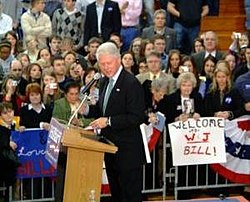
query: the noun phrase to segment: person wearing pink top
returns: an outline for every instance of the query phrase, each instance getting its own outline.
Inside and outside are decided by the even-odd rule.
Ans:
[[[121,14],[122,25],[121,32],[122,39],[123,41],[122,52],[127,51],[129,48],[131,41],[135,38],[139,36],[139,19],[142,11],[142,7],[143,3],[142,0],[112,0],[115,1],[119,4],[119,6]]]

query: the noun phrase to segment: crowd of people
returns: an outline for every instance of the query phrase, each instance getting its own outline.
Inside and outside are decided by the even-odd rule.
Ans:
[[[13,151],[18,147],[10,138],[10,130],[24,130],[28,128],[38,128],[49,130],[51,117],[55,117],[66,124],[79,105],[83,96],[82,91],[98,71],[102,74],[102,78],[88,89],[88,105],[81,109],[73,119],[72,124],[82,127],[89,125],[102,130],[102,135],[115,143],[120,151],[116,156],[107,154],[105,158],[108,176],[111,186],[111,192],[114,201],[140,201],[141,179],[141,167],[143,161],[139,131],[140,123],[155,122],[155,114],[158,110],[166,116],[166,124],[176,121],[184,121],[190,118],[198,118],[204,116],[220,117],[231,120],[240,116],[250,114],[250,45],[247,33],[232,33],[232,43],[226,52],[221,52],[218,48],[219,41],[215,32],[209,31],[200,34],[200,22],[203,17],[208,15],[211,1],[203,0],[198,1],[190,0],[187,5],[185,0],[178,0],[160,1],[165,7],[157,9],[152,13],[153,1],[131,0],[71,0],[57,1],[32,0],[23,1],[23,5],[30,4],[25,12],[19,12],[22,8],[19,1],[0,1],[0,67],[1,97],[0,112],[1,116],[0,135],[0,157],[1,165],[7,159],[2,153],[6,153],[6,149]],[[12,184],[18,164],[12,165],[0,166],[0,179]],[[112,106],[105,98],[110,85],[111,90]],[[58,201],[62,200],[63,185],[57,193]],[[65,171],[65,157],[62,161],[58,160],[63,164],[62,172]],[[142,18],[145,8],[148,15]],[[168,26],[170,17],[173,27]],[[7,2],[13,3],[10,8]]]

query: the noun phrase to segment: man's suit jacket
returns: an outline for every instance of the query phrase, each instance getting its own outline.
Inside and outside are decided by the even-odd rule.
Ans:
[[[111,118],[111,125],[101,130],[101,134],[103,135],[115,144],[118,148],[118,152],[116,153],[119,166],[126,168],[134,168],[142,165],[144,159],[142,138],[139,126],[144,120],[144,112],[145,108],[144,99],[143,89],[139,82],[134,76],[123,69],[120,74],[112,90],[106,107],[105,114],[102,112],[104,96],[109,82],[108,78],[104,77],[101,85],[100,86],[100,96],[96,106],[90,106],[89,116],[95,116],[100,117],[102,116]]]
[[[160,78],[164,79],[168,81],[168,89],[169,93],[167,94],[170,94],[174,92],[175,92],[176,88],[176,83],[175,79],[171,76],[163,72],[160,72],[160,74],[159,78]],[[137,75],[136,77],[142,85],[146,80],[150,80],[150,72],[145,72],[147,73],[142,73]]]
[[[105,3],[102,17],[101,28],[101,35],[104,42],[109,40],[110,34],[116,32],[116,33],[120,33],[121,27],[121,16],[118,3],[108,0],[106,0]],[[87,45],[90,38],[93,37],[99,37],[98,28],[98,19],[96,9],[96,1],[87,6],[86,17],[84,29],[84,45]]]
[[[170,53],[168,52],[172,49],[175,49],[176,47],[176,31],[173,29],[166,27],[165,30],[164,37],[165,35],[166,43],[166,53]],[[154,26],[149,26],[151,27],[147,27],[143,29],[142,34],[142,38],[145,39],[150,39],[155,35]]]
[[[192,59],[193,58],[197,68],[199,74],[200,73],[201,73],[203,66],[203,62],[205,58],[205,51],[202,51],[198,53],[192,55]],[[223,55],[223,52],[217,51],[216,50],[216,54],[215,59],[216,57],[217,61],[222,59]]]

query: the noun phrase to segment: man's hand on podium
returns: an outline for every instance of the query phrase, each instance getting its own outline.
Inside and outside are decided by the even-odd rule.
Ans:
[[[109,118],[107,117],[101,117],[97,119],[90,123],[89,125],[93,127],[93,129],[102,129],[108,126]]]

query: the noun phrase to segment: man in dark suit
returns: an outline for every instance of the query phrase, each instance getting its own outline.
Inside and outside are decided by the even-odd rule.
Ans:
[[[162,9],[158,9],[160,10],[156,10],[154,14],[154,25],[151,26],[143,29],[142,36],[142,38],[146,39],[150,39],[154,37],[157,34],[163,35],[165,37],[166,45],[166,46],[165,50],[167,54],[171,49],[175,49],[176,47],[176,32],[175,30],[168,27],[166,27],[166,11]]]
[[[201,73],[203,66],[203,62],[206,57],[210,55],[211,55],[217,59],[217,61],[222,59],[223,55],[223,53],[217,50],[218,40],[218,38],[215,32],[211,31],[207,31],[204,35],[204,42],[205,50],[198,53],[193,54],[192,56],[196,65],[199,74],[200,73]]]
[[[113,202],[141,202],[142,200],[141,194],[142,188],[142,166],[144,159],[142,136],[141,135],[139,125],[143,122],[145,106],[144,101],[143,89],[138,80],[131,74],[127,72],[122,68],[119,50],[117,48],[112,42],[106,42],[99,47],[97,51],[97,58],[101,71],[105,76],[100,87],[100,95],[98,103],[94,106],[89,106],[89,116],[101,117],[89,124],[96,129],[101,129],[101,135],[103,136],[115,144],[118,148],[117,154],[105,154],[105,164]]]
[[[100,37],[102,38],[104,42],[109,40],[111,32],[112,33],[120,33],[121,29],[121,16],[118,3],[110,0],[96,0],[96,1],[92,3],[87,6],[86,17],[84,29],[84,43],[85,47],[88,43],[88,42],[91,37]]]

